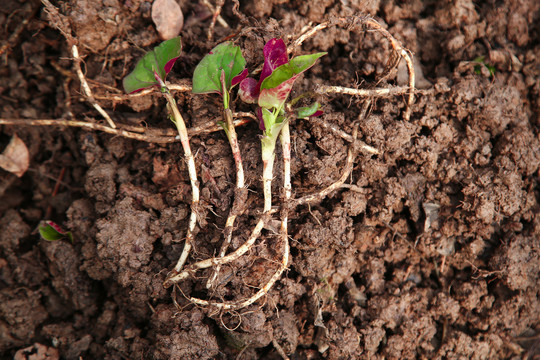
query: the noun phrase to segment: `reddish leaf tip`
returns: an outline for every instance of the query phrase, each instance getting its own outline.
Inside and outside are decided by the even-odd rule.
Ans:
[[[260,79],[259,84],[267,77],[272,73],[274,69],[289,62],[288,58],[286,45],[282,39],[274,38],[266,43],[263,49],[264,59],[265,59]]]
[[[231,86],[234,86],[240,83],[246,78],[248,74],[248,70],[246,69],[244,69],[241,73],[234,77],[233,78],[231,82]]]
[[[65,232],[59,225],[52,221],[48,221],[47,219],[46,224],[48,225],[55,229],[55,230],[61,234],[64,234]]]
[[[176,57],[171,59],[165,64],[164,68],[165,74],[168,74],[172,69],[172,68],[179,57]]]
[[[259,120],[259,124],[260,130],[265,131],[266,129],[264,122],[263,114],[262,111],[263,111],[261,107],[257,108],[257,116]]]

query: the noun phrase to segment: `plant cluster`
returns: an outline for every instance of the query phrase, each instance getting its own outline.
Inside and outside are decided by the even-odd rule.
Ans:
[[[247,77],[246,62],[239,47],[230,42],[225,42],[218,45],[203,58],[194,70],[192,93],[197,94],[215,93],[222,97],[223,110],[223,120],[218,123],[224,130],[229,141],[236,168],[236,177],[235,200],[227,219],[224,234],[224,241],[218,257],[211,262],[215,269],[207,284],[208,289],[213,287],[222,264],[233,261],[244,254],[254,243],[271,215],[272,205],[272,184],[276,142],[281,134],[284,151],[284,166],[286,170],[284,186],[286,197],[290,199],[290,150],[289,117],[294,116],[306,117],[320,114],[318,103],[291,112],[291,106],[286,105],[295,80],[313,65],[325,52],[299,56],[289,59],[284,41],[280,39],[271,39],[263,48],[264,64],[259,79]],[[232,237],[234,224],[237,216],[243,211],[242,206],[247,197],[241,153],[230,107],[231,89],[239,84],[239,96],[245,102],[258,105],[257,114],[261,131],[261,154],[263,166],[263,184],[264,206],[262,214],[248,241],[233,253],[226,255]],[[199,193],[196,170],[185,124],[165,82],[165,78],[181,53],[181,41],[178,37],[164,42],[144,56],[137,64],[134,70],[124,80],[124,90],[129,93],[137,92],[149,87],[158,86],[167,100],[170,118],[177,127],[182,143],[190,175],[193,196],[191,214],[184,249],[175,267],[164,284],[168,286],[186,277],[181,273],[190,251],[196,219]],[[288,242],[286,246],[285,260],[270,285],[263,286],[267,292],[288,264]],[[281,225],[282,237],[287,243],[287,219],[285,215]],[[250,304],[259,297],[248,300]],[[246,306],[245,300],[241,305]]]
[[[229,42],[218,45],[203,59],[194,71],[193,86],[167,83],[166,77],[182,53],[182,43],[179,37],[165,41],[144,56],[123,82],[127,95],[114,94],[94,95],[81,67],[82,60],[71,28],[58,9],[49,0],[42,0],[51,23],[63,34],[71,50],[74,70],[80,83],[82,96],[103,118],[106,122],[65,119],[0,119],[0,125],[77,127],[151,143],[171,143],[180,140],[183,148],[192,190],[191,210],[182,254],[165,280],[164,286],[175,285],[201,269],[212,268],[213,272],[207,283],[208,288],[213,288],[221,266],[239,258],[253,246],[265,226],[278,210],[272,207],[271,186],[277,139],[281,139],[283,163],[283,187],[279,211],[281,219],[280,239],[283,256],[278,268],[270,279],[249,299],[233,302],[213,302],[192,297],[188,298],[193,304],[214,306],[222,310],[231,310],[247,306],[266,294],[287,267],[289,254],[287,229],[288,211],[296,207],[320,201],[330,193],[344,186],[354,167],[354,161],[359,151],[367,155],[380,154],[377,150],[357,139],[358,121],[353,122],[353,133],[349,134],[316,116],[321,114],[320,105],[315,102],[308,106],[294,108],[300,98],[288,100],[293,85],[298,76],[310,68],[324,53],[305,55],[289,59],[288,54],[300,47],[302,43],[324,29],[340,26],[348,31],[375,31],[390,43],[394,53],[389,57],[385,74],[398,64],[397,58],[404,59],[409,74],[407,86],[392,86],[364,89],[320,84],[313,90],[318,94],[338,94],[354,96],[364,99],[359,119],[365,118],[373,99],[402,95],[406,103],[402,117],[407,122],[411,116],[414,99],[415,74],[411,53],[374,19],[361,16],[333,17],[329,20],[305,29],[287,48],[281,39],[272,39],[263,47],[264,64],[258,80],[247,77],[246,62],[239,47]],[[225,130],[235,162],[237,178],[233,204],[226,221],[223,244],[218,256],[185,265],[192,247],[199,208],[199,185],[194,157],[190,147],[189,137],[221,130]],[[295,118],[309,118],[316,125],[330,131],[349,143],[347,157],[339,178],[332,184],[313,193],[292,199],[290,164],[291,155],[289,120]],[[261,154],[263,169],[264,208],[247,241],[233,251],[228,252],[236,219],[243,213],[247,197],[242,159],[235,127],[246,122],[246,118],[257,118],[261,131]],[[102,100],[124,102],[138,96],[146,96],[158,88],[166,100],[169,117],[176,127],[179,134],[116,123],[97,101]],[[218,93],[223,99],[223,120],[218,123],[187,129],[171,90],[198,93]],[[28,167],[27,148],[14,137],[0,160],[0,167],[21,177]],[[231,109],[231,89],[239,84],[239,98],[249,103],[257,104],[256,115],[244,113],[236,119]],[[43,221],[38,229],[45,240],[72,239],[72,235],[51,222]],[[214,22],[219,19],[221,5],[217,5],[208,34],[210,40]],[[478,70],[494,70],[480,59],[476,59]]]
[[[224,240],[217,256],[185,265],[191,250],[198,213],[199,191],[195,162],[190,147],[187,129],[165,79],[181,52],[181,41],[178,37],[164,42],[143,57],[132,72],[124,80],[124,90],[129,93],[139,92],[144,89],[157,86],[166,99],[169,116],[176,126],[183,147],[192,189],[191,215],[189,220],[183,252],[175,266],[169,273],[164,283],[164,287],[170,287],[195,274],[198,270],[212,268],[206,285],[208,289],[215,288],[221,266],[238,259],[251,249],[265,227],[277,211],[272,206],[272,183],[277,140],[281,140],[283,164],[283,184],[280,210],[281,226],[279,235],[282,258],[277,269],[267,282],[252,296],[243,300],[220,302],[187,297],[191,303],[227,311],[246,307],[265,295],[288,266],[289,250],[287,226],[289,209],[320,200],[343,185],[352,171],[355,158],[359,150],[369,154],[378,154],[377,150],[357,140],[357,123],[351,136],[323,122],[321,124],[344,138],[350,144],[344,169],[339,179],[328,187],[292,200],[291,167],[290,120],[296,118],[314,118],[322,113],[320,105],[316,102],[304,107],[295,107],[299,100],[308,96],[304,94],[294,99],[288,100],[296,79],[315,64],[319,58],[327,54],[323,52],[289,58],[289,50],[282,39],[270,39],[263,48],[264,63],[258,79],[248,77],[248,71],[240,47],[228,41],[218,45],[207,54],[195,68],[191,90],[193,94],[217,93],[222,99],[222,120],[216,122],[228,138],[236,169],[236,183],[233,204],[228,215],[223,233]],[[261,152],[264,207],[248,239],[234,251],[228,252],[236,220],[244,211],[247,196],[241,152],[235,128],[234,114],[231,108],[231,90],[238,85],[238,97],[247,103],[256,105],[255,113],[261,132]],[[409,120],[414,99],[414,69],[408,51],[373,19],[361,19],[357,25],[367,26],[381,33],[391,44],[396,54],[405,60],[409,73],[408,86],[367,90],[321,85],[316,89],[319,94],[336,93],[367,97],[382,97],[394,94],[408,94],[404,118]],[[292,50],[318,31],[331,26],[349,26],[359,19],[352,17],[318,25],[301,36],[291,45]],[[360,117],[365,117],[372,100],[366,99]]]

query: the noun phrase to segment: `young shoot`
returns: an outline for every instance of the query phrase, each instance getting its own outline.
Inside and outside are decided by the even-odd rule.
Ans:
[[[204,57],[195,69],[193,77],[193,94],[216,93],[222,96],[223,102],[223,121],[218,123],[223,127],[228,138],[235,163],[236,171],[236,186],[233,205],[226,221],[224,232],[225,239],[220,250],[219,257],[222,258],[225,254],[232,239],[233,226],[237,216],[242,212],[247,196],[247,190],[245,186],[244,173],[241,154],[233,120],[233,114],[230,108],[230,90],[247,76],[246,62],[239,47],[229,42],[225,42],[218,45]],[[220,270],[220,265],[217,265],[213,276],[211,276],[207,284],[207,289],[212,286]]]
[[[145,55],[137,64],[134,70],[124,78],[123,83],[124,88],[127,93],[132,93],[137,92],[149,87],[158,86],[161,92],[167,101],[167,107],[170,118],[177,128],[187,164],[191,184],[192,192],[191,212],[183,251],[173,271],[169,276],[172,276],[180,271],[186,261],[192,246],[193,237],[197,219],[197,208],[199,200],[199,190],[194,158],[190,147],[188,135],[185,123],[176,103],[165,82],[166,77],[181,54],[182,49],[181,38],[177,37],[163,42]]]
[[[65,230],[55,223],[51,221],[41,221],[38,228],[40,235],[44,240],[51,241],[57,241],[66,238],[70,240],[73,244],[73,237],[71,232]]]
[[[263,134],[261,141],[263,169],[264,212],[270,211],[272,203],[271,188],[276,141],[283,127],[288,120],[285,110],[285,104],[295,81],[300,75],[314,65],[319,58],[326,54],[325,52],[299,56],[289,60],[286,46],[282,39],[271,39],[264,47],[263,52],[265,60],[259,81],[249,78],[244,79],[240,84],[240,98],[249,103],[256,103],[260,106],[257,112]]]

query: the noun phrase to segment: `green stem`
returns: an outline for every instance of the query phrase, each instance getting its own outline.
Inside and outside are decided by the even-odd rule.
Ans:
[[[229,109],[229,103],[230,95],[226,87],[225,72],[226,71],[222,70],[220,77],[222,87],[223,101],[224,109],[227,110]]]

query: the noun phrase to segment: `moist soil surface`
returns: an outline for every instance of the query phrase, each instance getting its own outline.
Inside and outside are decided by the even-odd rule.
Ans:
[[[182,31],[183,53],[166,80],[173,84],[189,84],[195,66],[214,45],[228,39],[241,46],[251,73],[263,62],[262,47],[270,38],[281,37],[289,45],[311,26],[336,17],[372,16],[414,55],[417,89],[410,119],[405,119],[406,94],[374,98],[335,94],[317,97],[325,112],[320,118],[291,120],[293,198],[317,192],[336,181],[343,172],[350,143],[330,127],[351,134],[358,125],[358,139],[378,150],[378,155],[355,151],[354,168],[344,185],[318,201],[289,210],[290,262],[287,270],[266,296],[244,309],[228,313],[190,304],[187,295],[218,301],[245,300],[273,275],[281,259],[278,212],[248,254],[222,268],[215,289],[205,290],[210,270],[198,271],[173,289],[162,285],[182,251],[190,212],[191,188],[180,142],[158,143],[78,127],[5,125],[0,128],[1,152],[15,133],[24,142],[30,154],[30,166],[21,178],[0,169],[0,357],[23,359],[277,359],[416,359],[531,359],[540,357],[539,320],[540,218],[539,214],[540,136],[540,2],[533,0],[483,1],[315,1],[283,0],[241,1],[236,12],[234,1],[225,1],[220,15],[228,27],[218,21],[209,42],[207,35],[213,12],[201,1],[179,0],[185,18]],[[128,99],[122,92],[122,80],[144,53],[161,42],[151,18],[151,0],[89,0],[53,1],[60,15],[50,16],[39,1],[4,0],[0,10],[2,48],[0,71],[0,118],[5,119],[63,119],[108,125],[84,95],[72,61],[71,45],[77,43],[85,76],[97,102],[121,128],[157,130],[167,134],[174,130],[159,92]],[[408,85],[404,62],[392,69],[393,49],[384,37],[370,29],[335,27],[319,32],[295,51],[295,55],[324,51],[329,53],[295,83],[293,97],[323,85],[336,85],[368,89]],[[223,239],[222,231],[234,198],[235,167],[225,133],[219,131],[190,137],[202,194],[195,240],[188,264],[217,255]],[[237,128],[249,193],[235,227],[231,250],[239,247],[249,236],[263,208],[260,131],[255,120]],[[173,91],[189,129],[221,120],[219,96]],[[44,241],[36,231],[41,220],[51,220],[72,232],[74,240]],[[273,187],[274,204],[278,210],[283,200],[281,150],[278,145]],[[242,103],[233,90],[234,111],[253,112],[252,106]],[[362,115],[363,105],[370,100],[366,116]]]

